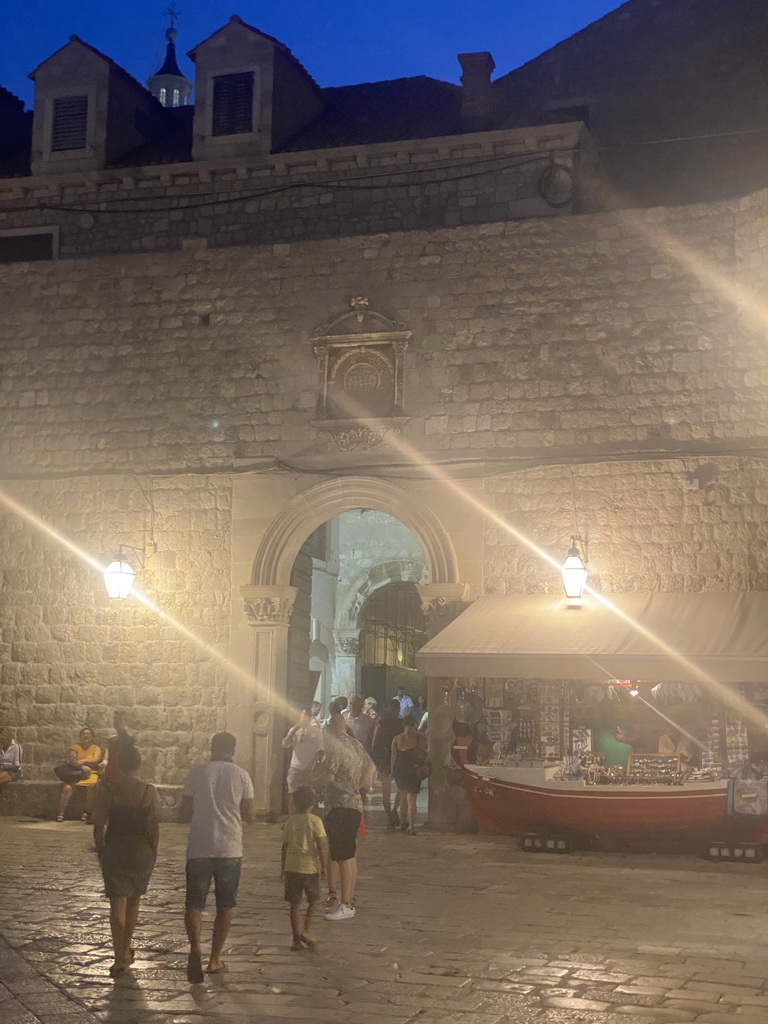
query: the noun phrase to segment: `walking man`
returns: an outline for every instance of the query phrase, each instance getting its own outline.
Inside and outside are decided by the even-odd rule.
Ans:
[[[335,879],[338,874],[340,892],[338,902],[325,916],[326,920],[337,922],[355,917],[354,898],[357,878],[356,835],[361,821],[364,797],[371,788],[375,772],[374,764],[362,745],[348,733],[346,719],[337,711],[331,715],[325,734],[326,765],[332,777],[325,790],[326,819],[325,826],[329,842],[333,878],[328,882],[332,891],[335,887]]]
[[[360,742],[368,754],[370,754],[375,727],[375,723],[372,717],[364,712],[364,703],[361,697],[353,696],[349,702],[349,710],[346,720],[347,728],[351,735]]]
[[[186,976],[191,984],[199,984],[204,980],[201,949],[202,915],[212,881],[215,887],[216,914],[207,973],[216,974],[227,969],[221,958],[236,903],[242,860],[242,821],[252,821],[254,816],[254,791],[250,776],[233,762],[236,738],[225,731],[212,736],[210,761],[195,767],[188,777],[184,786],[181,805],[181,820],[191,822],[187,851],[185,924],[190,945]]]

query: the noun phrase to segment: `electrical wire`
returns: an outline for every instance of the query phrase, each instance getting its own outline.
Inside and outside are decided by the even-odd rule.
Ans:
[[[657,462],[720,458],[744,458],[759,462],[768,462],[768,439],[762,439],[759,446],[745,445],[724,447],[703,445],[665,449],[627,449],[591,454],[556,452],[546,456],[534,453],[522,456],[490,455],[478,458],[429,457],[430,466],[450,469],[454,479],[474,479],[502,476],[544,468],[574,467],[625,462]],[[416,479],[435,479],[429,469],[422,470],[408,461],[351,463],[342,462],[326,465],[308,465],[275,456],[266,456],[247,463],[210,466],[178,466],[138,471],[114,468],[100,470],[82,469],[43,473],[1,471],[0,478],[5,481],[50,481],[97,478],[132,478],[138,483],[139,478],[155,479],[184,476],[239,476],[252,474],[283,473],[324,477],[340,477],[358,475],[383,478]]]
[[[545,164],[545,172],[554,166],[568,172],[567,167],[555,163],[551,154],[563,155],[577,151],[564,149],[516,155],[512,162],[508,156],[496,156],[483,161],[472,160],[473,170],[466,173],[429,180],[409,178],[403,181],[393,180],[409,172],[383,169],[379,172],[347,178],[331,178],[306,181],[291,181],[260,190],[243,192],[231,192],[224,196],[221,189],[201,195],[193,194],[177,196],[171,205],[149,200],[144,196],[115,198],[103,197],[83,200],[77,205],[47,202],[43,199],[22,206],[2,207],[4,214],[51,211],[71,213],[112,214],[139,213],[156,214],[162,212],[220,206],[269,198],[286,192],[304,189],[355,191],[369,191],[384,184],[374,184],[384,179],[388,188],[404,188],[461,181],[520,168],[532,163]],[[442,165],[432,165],[414,169],[420,174],[438,174],[447,169],[456,168],[456,162]],[[149,205],[116,209],[113,204],[144,203]],[[478,171],[476,165],[493,161],[501,164]]]
[[[119,209],[110,208],[107,204],[148,202],[145,196],[112,198],[103,196],[78,205],[47,203],[43,200],[22,206],[3,207],[3,213],[41,212],[46,211],[80,213],[118,213],[137,212],[154,213],[182,209],[196,209],[203,206],[217,206],[235,202],[252,201],[300,188],[325,188],[345,190],[365,190],[377,186],[370,184],[354,184],[360,181],[372,182],[385,178],[389,187],[406,187],[425,184],[424,180],[412,178],[405,181],[393,181],[392,178],[409,172],[383,169],[371,174],[342,178],[329,178],[310,181],[293,181],[262,190],[230,194],[225,199],[221,197],[222,189],[188,196],[195,202],[178,203],[186,197],[180,194],[172,205],[151,204],[143,208]],[[578,147],[558,147],[553,149],[522,152],[516,155],[512,163],[507,156],[496,156],[479,159],[468,157],[463,161],[474,165],[507,160],[501,166],[478,172],[474,171],[448,178],[440,178],[437,182],[465,180],[500,171],[511,170],[528,162],[546,162],[568,171],[565,165],[557,165],[555,157],[569,157],[586,151]],[[768,134],[767,127],[629,141],[592,146],[588,152],[595,153],[611,152],[647,146],[654,146],[762,135]],[[423,174],[457,167],[457,160],[444,164],[411,168],[411,173]],[[165,164],[148,164],[141,167],[170,166]],[[131,167],[113,168],[129,173]],[[7,179],[14,182],[27,180],[27,178]]]

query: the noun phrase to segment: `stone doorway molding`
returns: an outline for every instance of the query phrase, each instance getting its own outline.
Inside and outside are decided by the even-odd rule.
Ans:
[[[251,583],[240,588],[244,618],[250,628],[250,668],[259,684],[231,710],[233,731],[250,746],[247,760],[253,775],[257,809],[269,818],[282,811],[283,736],[287,725],[285,699],[287,690],[288,630],[296,591],[290,584],[291,570],[303,543],[315,529],[337,515],[355,509],[370,509],[394,516],[414,534],[422,549],[431,583],[464,590],[458,582],[458,562],[451,538],[429,506],[391,482],[371,477],[347,477],[320,483],[289,499],[267,529],[254,560]]]
[[[428,573],[428,569],[424,562],[408,559],[393,559],[371,566],[357,576],[348,586],[337,609],[335,630],[354,630],[362,627],[363,623],[361,619],[362,611],[369,597],[380,588],[389,584],[406,582],[419,585]]]
[[[321,483],[294,497],[272,523],[260,545],[254,562],[252,584],[262,586],[289,586],[292,567],[302,545],[308,536],[323,523],[344,512],[361,508],[383,512],[396,518],[413,533],[423,549],[431,583],[458,583],[458,564],[453,544],[439,520],[427,506],[390,481],[369,477],[347,477]]]

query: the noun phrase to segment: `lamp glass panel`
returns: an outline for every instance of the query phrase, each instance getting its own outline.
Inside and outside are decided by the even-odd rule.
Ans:
[[[581,598],[586,584],[587,574],[587,570],[581,558],[577,555],[568,555],[561,567],[561,573],[566,596],[569,598]]]
[[[104,571],[104,580],[109,598],[126,599],[131,590],[135,577],[134,571],[129,563],[116,557]]]

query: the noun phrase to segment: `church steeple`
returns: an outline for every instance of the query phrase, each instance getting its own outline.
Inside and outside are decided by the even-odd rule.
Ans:
[[[178,66],[175,43],[178,34],[174,26],[180,12],[172,5],[166,12],[169,22],[165,34],[167,42],[165,59],[159,70],[148,79],[148,88],[164,107],[175,107],[187,105],[191,94],[192,84],[182,73]]]

